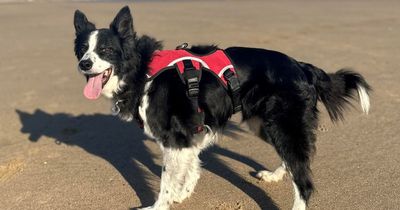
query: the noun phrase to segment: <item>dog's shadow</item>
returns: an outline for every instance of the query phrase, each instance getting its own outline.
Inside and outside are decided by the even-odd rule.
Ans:
[[[152,157],[152,153],[144,143],[146,138],[143,134],[142,130],[133,123],[126,123],[110,115],[99,114],[74,116],[66,113],[49,114],[39,109],[32,114],[20,110],[16,110],[22,124],[21,132],[29,134],[29,140],[33,142],[37,142],[41,136],[46,136],[54,139],[56,143],[78,146],[90,153],[100,157],[112,164],[119,172],[135,191],[143,206],[151,205],[155,201],[156,195],[150,186],[148,178],[148,172],[144,170],[143,166],[159,177],[161,173],[161,167],[155,163]],[[202,154],[201,158],[204,163],[204,168],[228,181],[240,189],[254,200],[261,209],[279,209],[264,191],[255,185],[247,181],[221,161],[218,156],[225,156],[241,162],[250,166],[257,170],[263,169],[263,167],[255,161],[249,158],[239,154],[217,146],[214,146]],[[238,129],[234,126],[230,125],[231,129]],[[228,135],[234,135],[234,133],[228,133]]]

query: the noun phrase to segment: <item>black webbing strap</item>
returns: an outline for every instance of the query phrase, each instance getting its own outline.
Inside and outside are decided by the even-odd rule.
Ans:
[[[199,97],[199,86],[201,75],[201,70],[197,70],[193,65],[192,61],[190,60],[183,60],[184,68],[183,76],[185,80],[187,87],[187,94],[196,113],[194,116],[195,124],[196,125],[193,129],[193,132],[196,133],[203,131],[204,119],[204,112],[200,109],[199,104],[198,95]]]
[[[223,74],[224,77],[228,84],[228,88],[229,88],[233,104],[233,112],[235,113],[241,111],[242,107],[240,95],[240,83],[235,73],[230,69],[227,69]]]

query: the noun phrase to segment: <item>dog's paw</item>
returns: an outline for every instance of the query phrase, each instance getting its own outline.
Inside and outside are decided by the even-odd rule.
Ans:
[[[138,210],[167,210],[170,208],[159,208],[152,206],[147,206],[149,207],[138,208]]]
[[[173,202],[178,204],[182,203],[185,198],[184,198],[176,197],[178,198],[174,198],[173,201]]]
[[[182,203],[186,198],[190,197],[191,193],[187,188],[187,190],[183,189],[182,190],[179,194],[180,195],[176,195],[173,199],[173,202],[176,203]]]
[[[138,210],[153,210],[154,209],[153,206],[147,206],[149,207],[138,208]]]
[[[146,207],[138,208],[138,210],[154,210],[158,209],[153,206],[155,205]]]
[[[292,210],[306,210],[306,202],[305,204],[304,200],[298,199],[300,200],[295,200],[294,204],[292,208]]]
[[[181,203],[187,198],[191,196],[192,192],[189,190],[182,190],[182,192],[178,195],[173,198],[173,202],[176,203]]]
[[[140,208],[138,209],[141,210],[169,210],[170,208],[170,203],[168,202],[169,203],[164,203],[160,205],[160,204],[156,202],[154,205],[146,207]]]
[[[287,171],[280,169],[282,168],[278,168],[275,172],[273,172],[265,170],[259,171],[256,175],[256,177],[264,181],[269,182],[277,182],[282,180],[286,172]]]
[[[194,180],[193,179],[191,183],[190,181],[186,183],[185,184],[182,188],[182,189],[179,194],[174,197],[173,200],[176,203],[181,203],[186,199],[190,197],[193,193],[196,185],[197,179]]]

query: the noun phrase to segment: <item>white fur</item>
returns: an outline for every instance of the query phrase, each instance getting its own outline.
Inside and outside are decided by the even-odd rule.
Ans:
[[[149,106],[149,98],[148,94],[147,94],[150,87],[151,87],[152,81],[150,81],[145,84],[145,86],[144,91],[141,103],[139,107],[139,114],[143,122],[144,132],[147,135],[151,138],[155,139],[155,137],[151,131],[149,124],[148,126],[147,115],[147,109]]]
[[[211,128],[207,125],[205,125],[205,129],[206,127],[208,131],[203,131],[207,133],[196,134],[194,137],[195,138],[194,142],[199,142],[195,147],[200,151],[201,151],[212,145],[217,141],[218,137],[218,133],[211,130]]]
[[[124,80],[124,79],[119,80],[118,76],[114,74],[114,68],[108,81],[104,86],[102,92],[103,95],[108,98],[112,98],[114,93],[118,93],[126,84]],[[130,121],[133,119],[129,120]]]
[[[306,203],[301,197],[297,186],[292,180],[292,182],[294,189],[294,203],[292,209],[293,210],[305,210],[306,208]]]
[[[282,180],[283,178],[286,173],[286,167],[284,163],[281,163],[283,164],[279,167],[273,172],[265,170],[259,171],[256,176],[256,177],[261,179],[267,182],[276,182]]]
[[[113,97],[113,93],[116,93],[120,88],[121,87],[120,84],[118,77],[114,74],[114,70],[113,70],[109,79],[107,82],[104,86],[101,93],[106,97],[108,98],[112,98]]]
[[[172,198],[174,202],[181,203],[185,199],[189,197],[193,192],[199,178],[200,178],[201,166],[200,167],[201,162],[198,157],[200,150],[194,146],[190,148],[186,148],[182,149],[178,152],[180,157],[180,169],[177,178],[180,182],[177,187],[176,194]]]
[[[361,107],[364,113],[367,114],[369,113],[370,105],[370,101],[368,93],[365,88],[365,87],[359,85],[357,88],[359,96]]]

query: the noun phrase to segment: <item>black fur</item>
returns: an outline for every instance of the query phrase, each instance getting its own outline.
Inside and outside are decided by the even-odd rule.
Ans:
[[[259,136],[273,145],[291,173],[303,199],[308,201],[314,188],[311,178],[310,161],[315,148],[315,130],[318,118],[317,100],[323,101],[333,122],[343,118],[344,108],[359,86],[364,87],[368,92],[371,88],[360,74],[347,70],[341,70],[332,74],[328,74],[313,65],[297,61],[279,52],[262,49],[238,47],[232,47],[224,50],[235,66],[241,86],[242,115],[244,121],[254,118],[260,118],[262,122],[259,128]],[[121,110],[120,117],[131,115],[138,119],[138,108],[140,104],[146,80],[147,67],[151,59],[153,52],[162,48],[161,42],[147,36],[138,37],[133,29],[132,19],[129,10],[126,6],[118,14],[112,23],[109,29],[100,29],[99,34],[104,37],[103,43],[109,43],[115,56],[101,55],[116,66],[116,73],[120,79],[124,79],[127,84],[121,91],[115,94],[113,100],[123,100],[120,106]],[[189,99],[186,94],[186,89],[175,70],[163,72],[153,80],[149,93],[148,124],[157,140],[162,142],[165,147],[190,147],[195,144],[192,129],[195,125],[194,116],[196,110],[192,107]],[[201,80],[199,101],[200,107],[205,111],[205,124],[210,126],[214,130],[222,130],[233,113],[232,106],[232,100],[228,93],[211,73],[204,71]],[[90,32],[95,30],[94,25],[87,20],[81,12],[77,11],[75,15],[75,25],[76,31],[75,52],[79,60],[85,48],[85,43]],[[216,49],[216,46],[194,46],[189,50],[198,54],[206,54]]]

